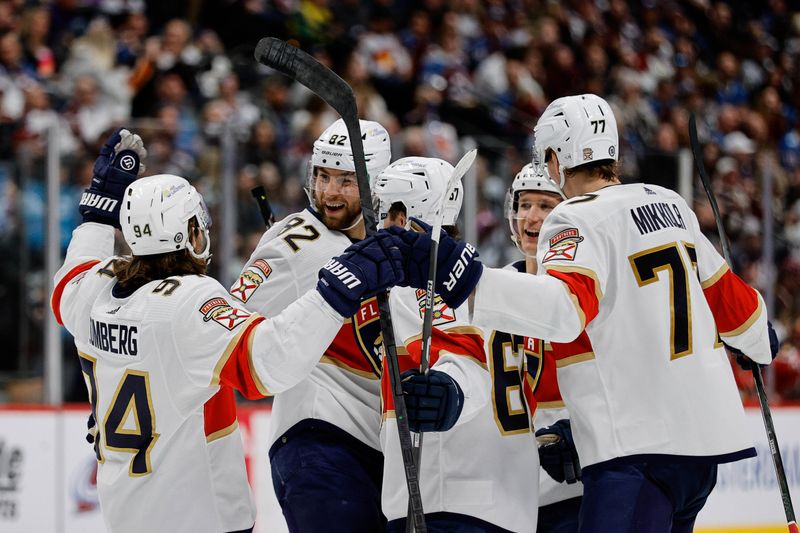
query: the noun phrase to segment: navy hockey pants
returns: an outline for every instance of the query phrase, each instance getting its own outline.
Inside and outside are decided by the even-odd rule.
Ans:
[[[575,497],[553,503],[539,508],[537,528],[536,533],[577,533],[579,524],[579,515],[582,499],[581,495]]]
[[[357,441],[322,431],[307,430],[286,436],[286,441],[271,454],[271,466],[274,489],[291,533],[379,533],[385,530],[386,521],[381,510],[381,488],[383,464],[383,454]]]
[[[680,463],[666,464],[641,463],[603,467],[602,463],[583,470],[584,494],[580,512],[580,533],[692,533],[696,517],[716,483],[717,465]]]

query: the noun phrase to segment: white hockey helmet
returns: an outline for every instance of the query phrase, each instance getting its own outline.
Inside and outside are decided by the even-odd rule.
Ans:
[[[450,163],[441,159],[415,156],[400,159],[394,162],[378,175],[373,191],[376,200],[379,222],[385,220],[392,205],[398,201],[405,206],[407,216],[418,218],[429,224],[434,224],[434,216],[454,169]],[[445,202],[443,208],[443,225],[455,225],[463,202],[463,187],[460,180]]]
[[[199,259],[208,259],[210,255],[209,229],[211,225],[211,218],[201,195],[186,179],[175,175],[161,174],[138,179],[129,185],[125,191],[120,212],[121,230],[134,256],[143,256],[173,252],[188,248],[190,254]],[[205,239],[204,249],[199,253],[195,251],[190,239],[189,221],[196,218],[197,227],[204,233]]]
[[[355,172],[355,163],[347,129],[343,120],[338,119],[324,131],[314,143],[313,148],[309,180],[309,190],[314,191],[314,167],[332,168],[346,171]],[[378,174],[387,167],[391,159],[391,147],[389,135],[385,128],[375,121],[360,120],[366,167],[372,187]]]
[[[552,149],[558,159],[560,168],[559,187],[563,189],[565,181],[564,170],[573,168],[592,162],[604,160],[618,160],[618,131],[615,117],[608,103],[602,98],[593,94],[574,95],[556,99],[547,107],[534,128],[535,142],[534,150],[538,152],[539,159],[544,162],[547,151]]]
[[[519,244],[517,220],[518,216],[520,193],[530,191],[552,194],[561,198],[563,194],[549,177],[545,166],[538,163],[538,157],[534,150],[534,163],[525,164],[514,179],[506,197],[504,209],[511,233],[511,239],[520,251],[524,252]]]

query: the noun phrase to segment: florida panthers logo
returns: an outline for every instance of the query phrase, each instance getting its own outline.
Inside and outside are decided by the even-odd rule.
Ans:
[[[229,330],[233,329],[244,322],[250,317],[249,313],[241,309],[234,308],[223,298],[216,297],[206,301],[198,311],[205,316],[203,318],[204,322],[214,321]]]
[[[549,240],[549,249],[545,254],[542,261],[544,263],[554,260],[574,261],[578,248],[578,244],[585,239],[579,235],[578,229],[574,228],[569,228],[558,233]]]
[[[262,259],[258,259],[243,272],[237,281],[230,290],[231,295],[243,302],[247,302],[264,281],[268,278],[272,271],[270,265]]]
[[[433,316],[432,323],[435,327],[454,322],[456,319],[454,310],[449,307],[438,294],[435,294],[433,304]],[[417,289],[416,294],[419,310],[420,318],[424,319],[425,311],[425,305],[426,289]]]
[[[360,349],[372,368],[376,375],[380,375],[382,352],[381,350],[383,341],[381,332],[380,321],[380,316],[378,308],[377,298],[373,297],[363,302],[358,311],[352,318],[353,331]]]

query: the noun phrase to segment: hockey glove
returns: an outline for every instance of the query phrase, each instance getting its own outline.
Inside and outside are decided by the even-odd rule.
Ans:
[[[577,452],[572,435],[570,419],[561,419],[550,426],[537,430],[535,434],[537,441],[541,443],[538,449],[541,467],[555,480],[560,483],[574,484],[581,479],[581,468]]]
[[[730,353],[735,356],[736,363],[744,370],[750,371],[752,368],[753,361],[740,350],[727,344],[724,345]],[[776,358],[780,348],[780,344],[778,340],[777,335],[770,321],[767,324],[772,361]]]
[[[443,230],[441,231],[437,257],[437,271],[435,283],[435,289],[449,307],[455,309],[467,300],[477,284],[483,272],[483,265],[477,258],[479,254],[475,247],[468,243],[455,240]],[[412,216],[412,224],[425,231],[420,233],[393,226],[386,231],[401,238],[403,245],[402,252],[407,279],[404,285],[422,289],[426,288],[430,261],[431,234],[432,226]]]
[[[402,387],[406,405],[408,422],[411,430],[415,432],[440,432],[449,430],[454,426],[459,417],[463,407],[464,395],[458,383],[447,373],[431,369],[425,374],[421,374],[416,368],[402,373]]]
[[[319,272],[319,279],[317,289],[328,303],[345,318],[355,315],[362,300],[403,282],[404,276],[402,258],[397,238],[387,233],[380,233],[349,246],[340,256],[332,258]]]
[[[125,129],[120,129],[108,138],[95,162],[91,184],[83,193],[79,205],[79,210],[84,222],[95,222],[120,228],[119,215],[123,194],[127,187],[145,168],[141,161],[147,154],[141,138]]]

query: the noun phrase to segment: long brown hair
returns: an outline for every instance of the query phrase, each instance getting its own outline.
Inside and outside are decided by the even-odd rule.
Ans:
[[[113,261],[112,268],[120,286],[124,289],[140,287],[153,280],[164,279],[171,276],[190,275],[205,275],[207,271],[207,265],[206,261],[192,256],[187,249],[175,252],[143,256],[122,256]]]

